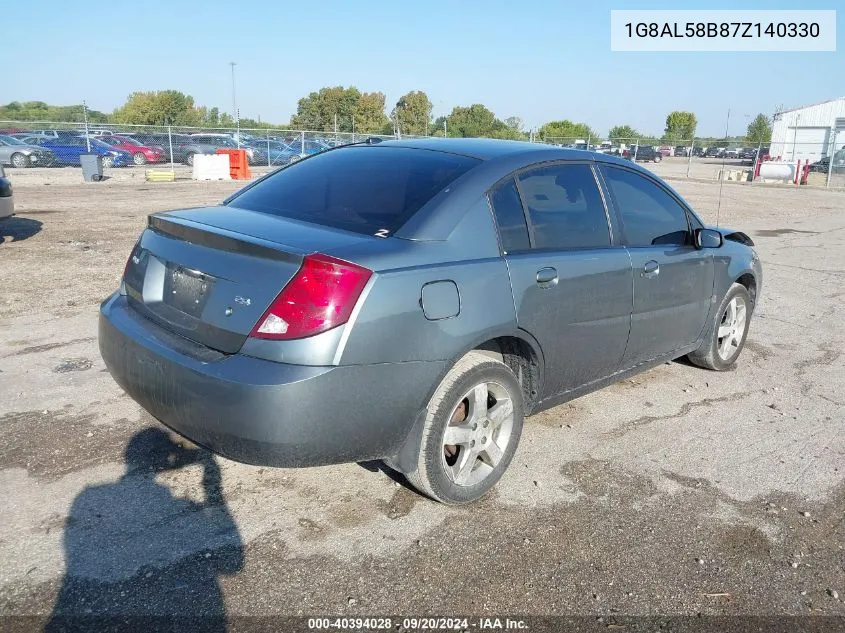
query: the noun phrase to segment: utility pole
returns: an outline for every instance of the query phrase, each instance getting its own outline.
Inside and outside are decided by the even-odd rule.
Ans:
[[[89,127],[87,113],[87,105],[84,99],[82,103],[83,107],[83,111],[85,130],[85,135],[87,152],[89,153],[91,152],[90,141]]]
[[[236,97],[235,71],[236,62],[229,62],[231,67],[231,71],[232,89],[233,116],[237,121],[238,115],[238,111]]]

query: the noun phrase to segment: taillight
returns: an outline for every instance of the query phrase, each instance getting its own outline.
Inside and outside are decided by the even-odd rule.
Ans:
[[[250,335],[257,338],[283,340],[311,336],[328,330],[347,322],[355,305],[372,273],[367,269],[352,263],[321,254],[306,255],[300,269],[282,290],[258,322]]]
[[[126,261],[124,267],[122,278],[125,278],[127,273],[129,269],[130,263],[133,263],[133,259],[137,259],[136,252],[138,244],[137,241],[131,250],[129,256]]]

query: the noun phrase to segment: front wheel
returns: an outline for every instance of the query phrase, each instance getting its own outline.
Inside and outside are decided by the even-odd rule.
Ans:
[[[140,166],[146,164],[147,162],[146,156],[142,152],[138,152],[133,155],[133,160],[134,164]]]
[[[193,166],[194,160],[194,153],[188,153],[186,159],[186,164],[189,166]]]
[[[29,166],[29,160],[24,154],[20,153],[16,153],[11,156],[11,163],[13,167],[18,168],[25,168]]]
[[[688,355],[689,360],[698,366],[719,371],[728,370],[734,365],[745,344],[753,310],[753,302],[746,288],[738,283],[734,283],[726,294],[709,326],[709,328],[700,348]]]
[[[655,155],[654,160],[655,163],[657,163],[661,162],[662,158],[662,156],[658,154],[659,155]]]
[[[521,387],[514,373],[503,363],[478,352],[470,352],[455,364],[438,387],[429,403],[416,470],[406,474],[410,482],[421,492],[440,502],[455,504],[472,502],[482,497],[498,482],[514,455],[523,427],[524,407]]]
[[[102,165],[104,169],[112,168],[114,164],[114,160],[113,157],[109,156],[103,156],[102,159]]]

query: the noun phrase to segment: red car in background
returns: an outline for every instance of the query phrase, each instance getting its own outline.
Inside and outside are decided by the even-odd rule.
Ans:
[[[143,145],[138,141],[129,137],[114,135],[116,136],[96,136],[97,139],[114,147],[131,153],[135,165],[143,165],[147,163],[153,163],[164,162],[166,159],[164,150],[162,148]]]

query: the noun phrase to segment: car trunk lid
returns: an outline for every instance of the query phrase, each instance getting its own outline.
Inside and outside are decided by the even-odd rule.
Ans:
[[[234,353],[239,350],[264,312],[299,269],[305,255],[318,251],[322,252],[368,239],[367,237],[231,207],[211,207],[150,215],[146,229],[127,262],[124,278],[124,287],[132,308],[179,335],[225,353]]]

